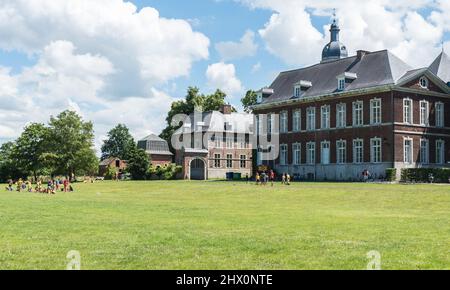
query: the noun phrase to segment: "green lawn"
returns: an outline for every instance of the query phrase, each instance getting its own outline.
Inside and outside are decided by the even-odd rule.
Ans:
[[[65,269],[67,262],[66,255],[71,249],[81,252],[81,269],[365,269],[368,262],[367,253],[373,249],[382,253],[382,269],[450,269],[450,185],[391,185],[328,183],[303,183],[290,186],[258,187],[252,184],[216,182],[177,182],[140,182],[77,184],[75,193],[52,196],[24,193],[7,193],[1,185],[0,198],[0,269]]]

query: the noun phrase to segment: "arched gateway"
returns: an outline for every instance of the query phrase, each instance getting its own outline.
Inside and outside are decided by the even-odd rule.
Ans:
[[[193,180],[206,180],[206,164],[204,160],[199,158],[196,158],[192,160],[190,164],[190,179]]]

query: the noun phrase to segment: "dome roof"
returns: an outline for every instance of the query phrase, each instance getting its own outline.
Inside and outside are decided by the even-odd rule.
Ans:
[[[347,49],[345,45],[339,41],[339,37],[340,29],[336,19],[335,21],[334,19],[333,23],[330,28],[331,38],[330,42],[324,47],[322,54],[322,63],[325,62],[337,60],[348,57],[348,53]]]
[[[348,57],[348,52],[346,46],[342,43],[338,41],[334,41],[329,43],[324,47],[322,54],[322,62],[330,61],[335,60],[339,60],[339,59]]]

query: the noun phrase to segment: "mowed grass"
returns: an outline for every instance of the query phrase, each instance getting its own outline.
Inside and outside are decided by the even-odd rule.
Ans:
[[[76,192],[52,196],[24,193],[0,191],[0,269],[65,269],[68,262],[67,253],[72,250],[81,252],[81,269],[365,269],[369,261],[366,254],[373,249],[381,253],[381,265],[383,269],[450,269],[450,185],[391,185],[332,183],[302,183],[289,186],[262,187],[244,183],[175,181],[171,182],[107,182],[92,184],[75,184]]]

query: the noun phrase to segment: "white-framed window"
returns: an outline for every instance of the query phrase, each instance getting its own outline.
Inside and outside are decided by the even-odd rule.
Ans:
[[[247,148],[246,136],[244,135],[238,135],[237,139],[237,143],[239,147],[237,148],[243,149]]]
[[[429,156],[429,140],[427,139],[421,139],[420,144],[420,163],[423,164],[429,164],[430,161]]]
[[[336,105],[336,127],[339,128],[345,128],[346,126],[346,105],[345,103],[341,103]]]
[[[419,80],[419,84],[421,88],[427,89],[429,84],[428,79],[425,77],[421,77]]]
[[[409,124],[413,124],[413,103],[412,99],[408,98],[405,98],[403,101],[403,107],[404,123]]]
[[[440,102],[437,102],[435,105],[436,124],[436,127],[444,127],[444,103]]]
[[[411,138],[404,138],[404,163],[407,164],[412,164],[413,162],[413,139]]]
[[[371,162],[374,163],[381,163],[382,161],[382,142],[381,138],[372,138],[371,141]]]
[[[338,81],[338,91],[344,91],[345,89],[345,78],[339,78]]]
[[[214,167],[216,168],[220,168],[221,166],[221,155],[219,154],[215,154],[214,157]]]
[[[233,149],[234,147],[234,137],[227,136],[226,139],[226,148],[229,149]]]
[[[314,142],[311,142],[307,143],[307,156],[306,160],[307,164],[312,165],[314,165],[316,162],[316,143]]]
[[[424,126],[428,126],[429,124],[429,102],[424,100],[422,101],[420,101],[420,125]]]
[[[355,139],[353,142],[353,162],[359,164],[364,162],[364,141],[361,139]]]
[[[215,138],[214,140],[214,144],[215,148],[220,149],[218,148],[222,148],[222,136],[217,136],[217,135],[213,138]]]
[[[338,140],[336,143],[336,163],[339,164],[343,164],[347,163],[347,142],[344,140]]]
[[[296,85],[295,87],[294,85],[294,97],[298,98],[299,96],[300,98],[301,92],[301,87],[300,85]]]
[[[436,140],[436,164],[444,164],[445,162],[445,141],[443,140]]]
[[[381,124],[382,122],[382,103],[381,99],[375,98],[377,99],[372,99],[370,102],[370,123],[373,125]]]
[[[240,168],[246,168],[247,166],[247,159],[246,155],[241,155],[240,158]]]
[[[288,131],[288,112],[286,111],[282,111],[280,114],[280,132],[283,133],[287,133]]]
[[[321,164],[328,165],[326,164],[330,164],[330,142],[328,141],[325,141],[321,142]]]
[[[353,126],[362,126],[364,121],[363,120],[363,101],[357,101],[353,103]]]
[[[288,146],[285,144],[284,144],[280,146],[280,165],[288,165]]]
[[[307,129],[308,131],[312,131],[316,129],[316,108],[314,107],[311,107],[307,108]]]
[[[326,105],[321,107],[321,128],[324,129],[329,129],[330,127],[330,106],[328,105]]]
[[[227,168],[232,168],[233,166],[233,155],[231,154],[227,154]]]
[[[300,132],[301,130],[301,110],[295,110],[293,114],[293,131],[296,132]]]
[[[300,165],[301,163],[301,144],[297,143],[293,144],[293,164],[296,165]]]

